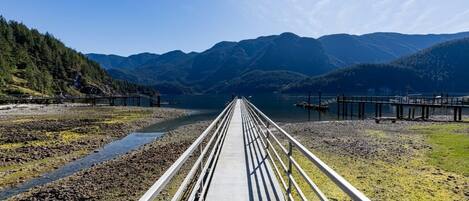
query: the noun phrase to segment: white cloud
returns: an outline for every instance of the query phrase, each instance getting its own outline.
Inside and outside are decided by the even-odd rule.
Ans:
[[[270,26],[265,29],[280,31],[292,31],[301,35],[317,37],[328,34],[337,33],[346,33],[361,34],[382,31],[390,31],[408,33],[427,33],[431,32],[440,33],[463,31],[469,31],[467,19],[469,19],[469,1],[463,0],[442,1],[438,0],[328,0],[277,0],[273,1],[261,0],[257,1],[247,0],[243,0],[242,9],[247,10],[246,14],[253,18],[252,20],[262,22],[258,26]]]

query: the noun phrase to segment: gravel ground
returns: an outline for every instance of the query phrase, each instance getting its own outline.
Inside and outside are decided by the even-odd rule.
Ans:
[[[201,122],[194,124],[186,125],[168,133],[162,138],[120,157],[97,165],[60,180],[43,186],[37,187],[29,192],[21,194],[10,200],[137,200],[164,172],[185,150],[193,141],[208,126],[208,122]]]
[[[346,156],[351,156],[369,159],[382,159],[390,162],[395,160],[400,159],[404,156],[411,156],[418,150],[429,148],[429,146],[424,143],[424,139],[408,129],[411,126],[432,124],[427,122],[419,122],[399,121],[395,123],[388,122],[377,124],[370,119],[365,121],[336,121],[308,123],[285,124],[283,127],[296,138],[307,145],[314,150],[321,150],[325,152]]]
[[[91,107],[87,104],[73,103],[67,103],[65,104],[53,104],[49,105],[31,104],[18,104],[0,105],[0,118],[8,118],[9,116],[26,115],[36,115],[59,114],[63,114],[69,110],[70,108],[77,107]]]

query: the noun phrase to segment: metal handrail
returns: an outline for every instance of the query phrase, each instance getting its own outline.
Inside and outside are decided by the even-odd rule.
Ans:
[[[208,187],[209,182],[204,183],[204,181],[209,180],[212,176],[214,172],[215,169],[213,168],[221,152],[221,148],[227,132],[229,123],[232,117],[232,113],[234,112],[234,107],[233,107],[229,110],[232,111],[228,114],[228,118],[225,125],[223,127],[222,132],[219,136],[219,141],[217,141],[217,143],[212,150],[208,158],[207,163],[205,163],[201,171],[201,175],[198,178],[190,195],[188,200],[195,200],[196,196],[203,197],[205,197],[205,194]],[[199,193],[198,195],[195,193]]]
[[[224,116],[221,122],[221,126],[218,127],[210,139],[207,143],[205,147],[201,152],[201,153],[189,172],[183,181],[171,201],[175,201],[180,200],[186,191],[187,188],[193,179],[197,172],[200,167],[204,164],[203,160],[210,147],[214,148],[219,146],[223,140],[224,136],[225,136],[228,124],[232,116],[233,110],[234,107],[231,107],[227,115]],[[215,149],[212,149],[212,151],[206,161],[212,161],[213,155]],[[205,172],[206,168],[204,166],[201,170],[199,175],[201,175]],[[212,146],[213,141],[215,140],[215,144]],[[194,187],[198,187],[195,184]],[[215,137],[217,138],[216,141]]]
[[[248,112],[248,115],[244,115],[246,120],[245,123],[248,124],[249,128],[256,128],[257,132],[262,132],[259,128],[258,126],[254,125],[253,121],[255,120],[250,116],[252,115],[249,110],[245,108],[246,112]],[[304,194],[296,181],[293,177],[289,176],[288,178],[289,180],[289,184],[292,184],[300,195],[302,199],[303,200],[307,200],[305,195]],[[275,149],[273,149],[273,150],[278,161],[280,162],[284,172],[288,174],[288,169],[279,156]],[[268,150],[263,138],[266,136],[262,133],[264,136],[261,136],[260,140],[263,146],[265,151],[267,152]],[[284,187],[288,192],[288,189],[291,189],[291,185],[289,188],[285,183],[285,182],[282,177],[281,180],[283,185],[284,183]],[[290,200],[294,200],[290,193],[289,195],[287,192],[287,196],[288,196]],[[274,160],[270,158],[271,162],[272,161]],[[266,141],[270,143],[267,139]],[[278,172],[278,168],[276,168],[277,170]]]
[[[294,156],[289,156],[289,159],[295,167],[300,173],[300,174],[307,182],[316,194],[320,199],[321,200],[328,200],[326,196],[324,194],[301,167],[297,161],[292,157]],[[251,113],[254,117],[254,119],[258,125],[262,125],[266,130],[267,134],[272,137],[277,144],[279,146],[283,153],[288,155],[288,151],[286,151],[286,150],[277,138],[268,128],[265,124],[260,118],[252,109],[253,108],[249,108],[249,109]],[[267,150],[267,151],[270,155],[270,153],[267,149],[271,148],[277,160],[281,164],[283,168],[285,173],[287,173],[287,169],[280,157],[278,153],[268,138],[268,136],[259,128],[260,131],[263,135],[269,146],[265,146]],[[302,199],[305,200],[305,196],[300,192],[299,192]],[[271,161],[274,161],[271,157]],[[287,189],[286,185],[284,189]],[[279,171],[278,174],[280,175]]]
[[[235,98],[216,118],[204,131],[189,147],[173,164],[145,193],[138,201],[149,201],[154,199],[166,186],[169,182],[180,169],[187,160],[194,152],[209,134],[214,127],[218,126],[219,122],[223,119],[223,117],[227,116],[229,112],[234,105]]]
[[[254,113],[256,113],[265,120],[268,125],[271,125],[283,135],[288,140],[289,144],[289,148],[288,155],[289,163],[293,164],[293,158],[291,155],[291,149],[294,146],[320,170],[339,187],[349,196],[354,200],[361,200],[366,201],[370,200],[361,192],[353,186],[341,176],[321,160],[300,143],[284,130],[274,122],[255,106],[250,102],[247,99],[243,98],[247,105],[253,109]],[[289,179],[290,181],[292,176],[288,174]],[[290,197],[291,191],[290,191],[288,196]],[[291,166],[289,171],[291,174]],[[268,126],[267,129],[269,131]]]

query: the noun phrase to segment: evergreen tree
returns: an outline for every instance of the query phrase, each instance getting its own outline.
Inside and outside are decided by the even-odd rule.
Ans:
[[[101,94],[124,93],[132,89],[144,89],[129,83],[117,82],[112,80],[100,66],[96,63],[87,59],[84,55],[66,46],[49,33],[43,34],[34,29],[30,29],[20,23],[12,21],[8,22],[4,18],[0,16],[0,94],[11,91],[15,93],[29,93],[26,91],[10,90],[12,89],[25,88],[35,91],[44,95],[52,95],[59,94],[63,92],[72,95],[79,95],[89,93]]]

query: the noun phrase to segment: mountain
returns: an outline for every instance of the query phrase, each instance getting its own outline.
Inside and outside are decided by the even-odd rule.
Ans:
[[[324,36],[318,39],[324,47],[326,54],[330,57],[332,62],[337,66],[346,66],[364,63],[384,63],[415,53],[420,50],[427,48],[439,43],[462,38],[469,37],[469,32],[461,32],[463,33],[449,34],[439,34],[417,35],[412,35],[396,33],[374,33],[362,35],[336,34]]]
[[[293,72],[285,71],[263,71],[255,70],[257,71],[252,71],[242,75],[242,76],[223,83],[218,84],[206,91],[206,93],[225,93],[260,92],[269,92],[276,91],[286,85],[290,83],[299,81],[308,77],[305,75]]]
[[[312,38],[300,37],[291,33],[285,33],[278,35],[268,36],[236,42],[228,42],[226,41],[218,43],[209,49],[200,53],[186,53],[179,51],[174,51],[163,54],[137,67],[121,67],[108,70],[113,76],[142,84],[153,85],[157,85],[162,83],[169,84],[174,87],[183,86],[190,89],[195,92],[203,93],[210,90],[215,87],[219,89],[223,88],[227,89],[230,87],[223,87],[223,85],[234,83],[241,77],[247,78],[250,76],[242,76],[253,71],[266,75],[270,75],[274,74],[278,77],[284,73],[285,79],[276,80],[271,80],[273,85],[277,85],[294,76],[300,79],[306,75],[311,76],[323,74],[336,68],[330,62],[321,45],[318,41]],[[95,60],[103,65],[110,65],[102,60]],[[95,59],[97,55],[91,55],[89,59]],[[268,73],[272,71],[276,73]],[[182,91],[189,91],[185,89]]]
[[[458,92],[467,92],[469,88],[469,83],[466,78],[469,78],[469,38],[464,38],[439,44],[420,51],[412,55],[401,58],[387,64],[364,64],[358,65],[348,68],[340,69],[322,76],[309,78],[289,85],[283,89],[284,92],[304,92],[312,90],[320,90],[326,92],[342,93],[343,92],[406,92],[439,92],[443,91]]]
[[[178,50],[169,52],[161,55],[145,53],[124,57],[113,55],[87,54],[88,57],[104,66],[112,77],[146,85],[160,86],[170,93],[192,92],[197,93],[227,93],[231,90],[238,91],[242,89],[251,91],[254,89],[260,92],[277,91],[285,84],[285,80],[296,82],[307,76],[318,76],[341,67],[365,63],[386,63],[404,56],[410,55],[433,45],[455,39],[469,37],[469,32],[450,34],[411,35],[396,33],[374,33],[362,35],[336,34],[321,37],[317,40],[312,38],[300,37],[291,33],[285,33],[278,35],[267,36],[235,42],[223,41],[200,53],[185,53]],[[267,87],[258,87],[253,80],[254,75],[273,77],[278,79],[270,79],[271,84]]]
[[[90,60],[79,52],[67,47],[61,42],[48,33],[42,34],[34,29],[30,29],[20,23],[12,21],[7,21],[0,15],[0,96],[21,95],[46,96],[62,94],[64,95],[107,94],[125,93],[131,91],[138,91],[146,88],[126,82],[113,80],[96,62]]]
[[[131,69],[137,67],[146,63],[150,60],[158,58],[159,56],[158,54],[148,53],[143,53],[132,55],[126,57],[115,55],[107,55],[91,53],[90,54],[86,54],[87,57],[92,60],[99,63],[103,68],[108,69]]]

